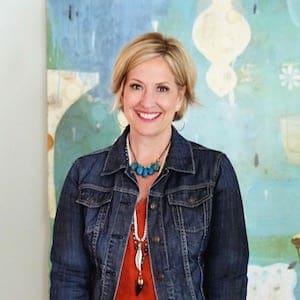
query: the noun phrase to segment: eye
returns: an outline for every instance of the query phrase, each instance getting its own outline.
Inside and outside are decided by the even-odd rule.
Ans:
[[[157,88],[158,92],[163,93],[165,93],[169,91],[169,87],[165,86],[158,86]]]
[[[130,83],[130,88],[134,90],[142,90],[142,86],[141,85],[136,83],[132,83],[131,85]]]

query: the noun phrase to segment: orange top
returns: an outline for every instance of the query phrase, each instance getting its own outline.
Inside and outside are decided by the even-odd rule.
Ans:
[[[145,256],[142,267],[142,275],[144,282],[143,289],[137,297],[135,292],[138,275],[138,271],[135,265],[135,256],[136,252],[133,238],[133,234],[131,230],[129,237],[126,251],[122,268],[121,273],[119,284],[116,296],[116,300],[120,300],[124,299],[129,300],[133,299],[146,300],[152,300],[156,299],[150,264],[149,253]],[[138,233],[139,237],[143,237],[146,215],[146,205],[147,203],[146,198],[138,202],[136,210],[138,227]]]

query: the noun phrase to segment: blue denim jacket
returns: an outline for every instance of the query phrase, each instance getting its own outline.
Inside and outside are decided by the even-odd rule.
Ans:
[[[235,173],[227,157],[223,154],[186,140],[173,127],[171,145],[164,169],[150,190],[147,207],[149,252],[157,299],[204,299],[241,300],[246,298],[248,253],[248,246],[241,198]],[[126,136],[129,130],[128,126],[125,131],[112,146],[77,159],[68,174],[63,187],[56,216],[51,257],[52,264],[50,293],[53,300],[96,299],[110,300],[114,298],[117,287],[138,192],[138,187],[134,176],[130,171],[125,153]]]

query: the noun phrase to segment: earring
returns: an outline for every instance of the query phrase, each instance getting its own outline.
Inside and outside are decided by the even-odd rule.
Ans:
[[[117,115],[117,121],[121,130],[122,131],[128,124],[128,122],[123,112],[123,111],[120,110]]]
[[[184,119],[181,123],[180,125],[180,121],[177,121],[176,127],[179,132],[181,132],[185,127],[185,121]],[[180,127],[178,126],[181,125]]]

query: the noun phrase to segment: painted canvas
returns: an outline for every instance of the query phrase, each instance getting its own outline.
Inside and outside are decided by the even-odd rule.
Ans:
[[[233,164],[239,178],[244,204],[250,249],[248,299],[300,299],[300,90],[300,2],[295,0],[261,1],[237,0],[200,0],[180,1],[154,0],[150,1],[140,0],[122,1],[114,0],[90,1],[78,0],[47,0],[48,35],[48,201],[50,220],[54,219],[58,197],[65,176],[75,158],[112,143],[122,130],[122,118],[116,113],[111,113],[113,97],[110,93],[110,81],[113,62],[120,48],[131,39],[142,32],[159,31],[180,39],[192,56],[198,69],[197,94],[202,105],[191,107],[183,121],[174,124],[184,136],[199,143],[226,152]]]

